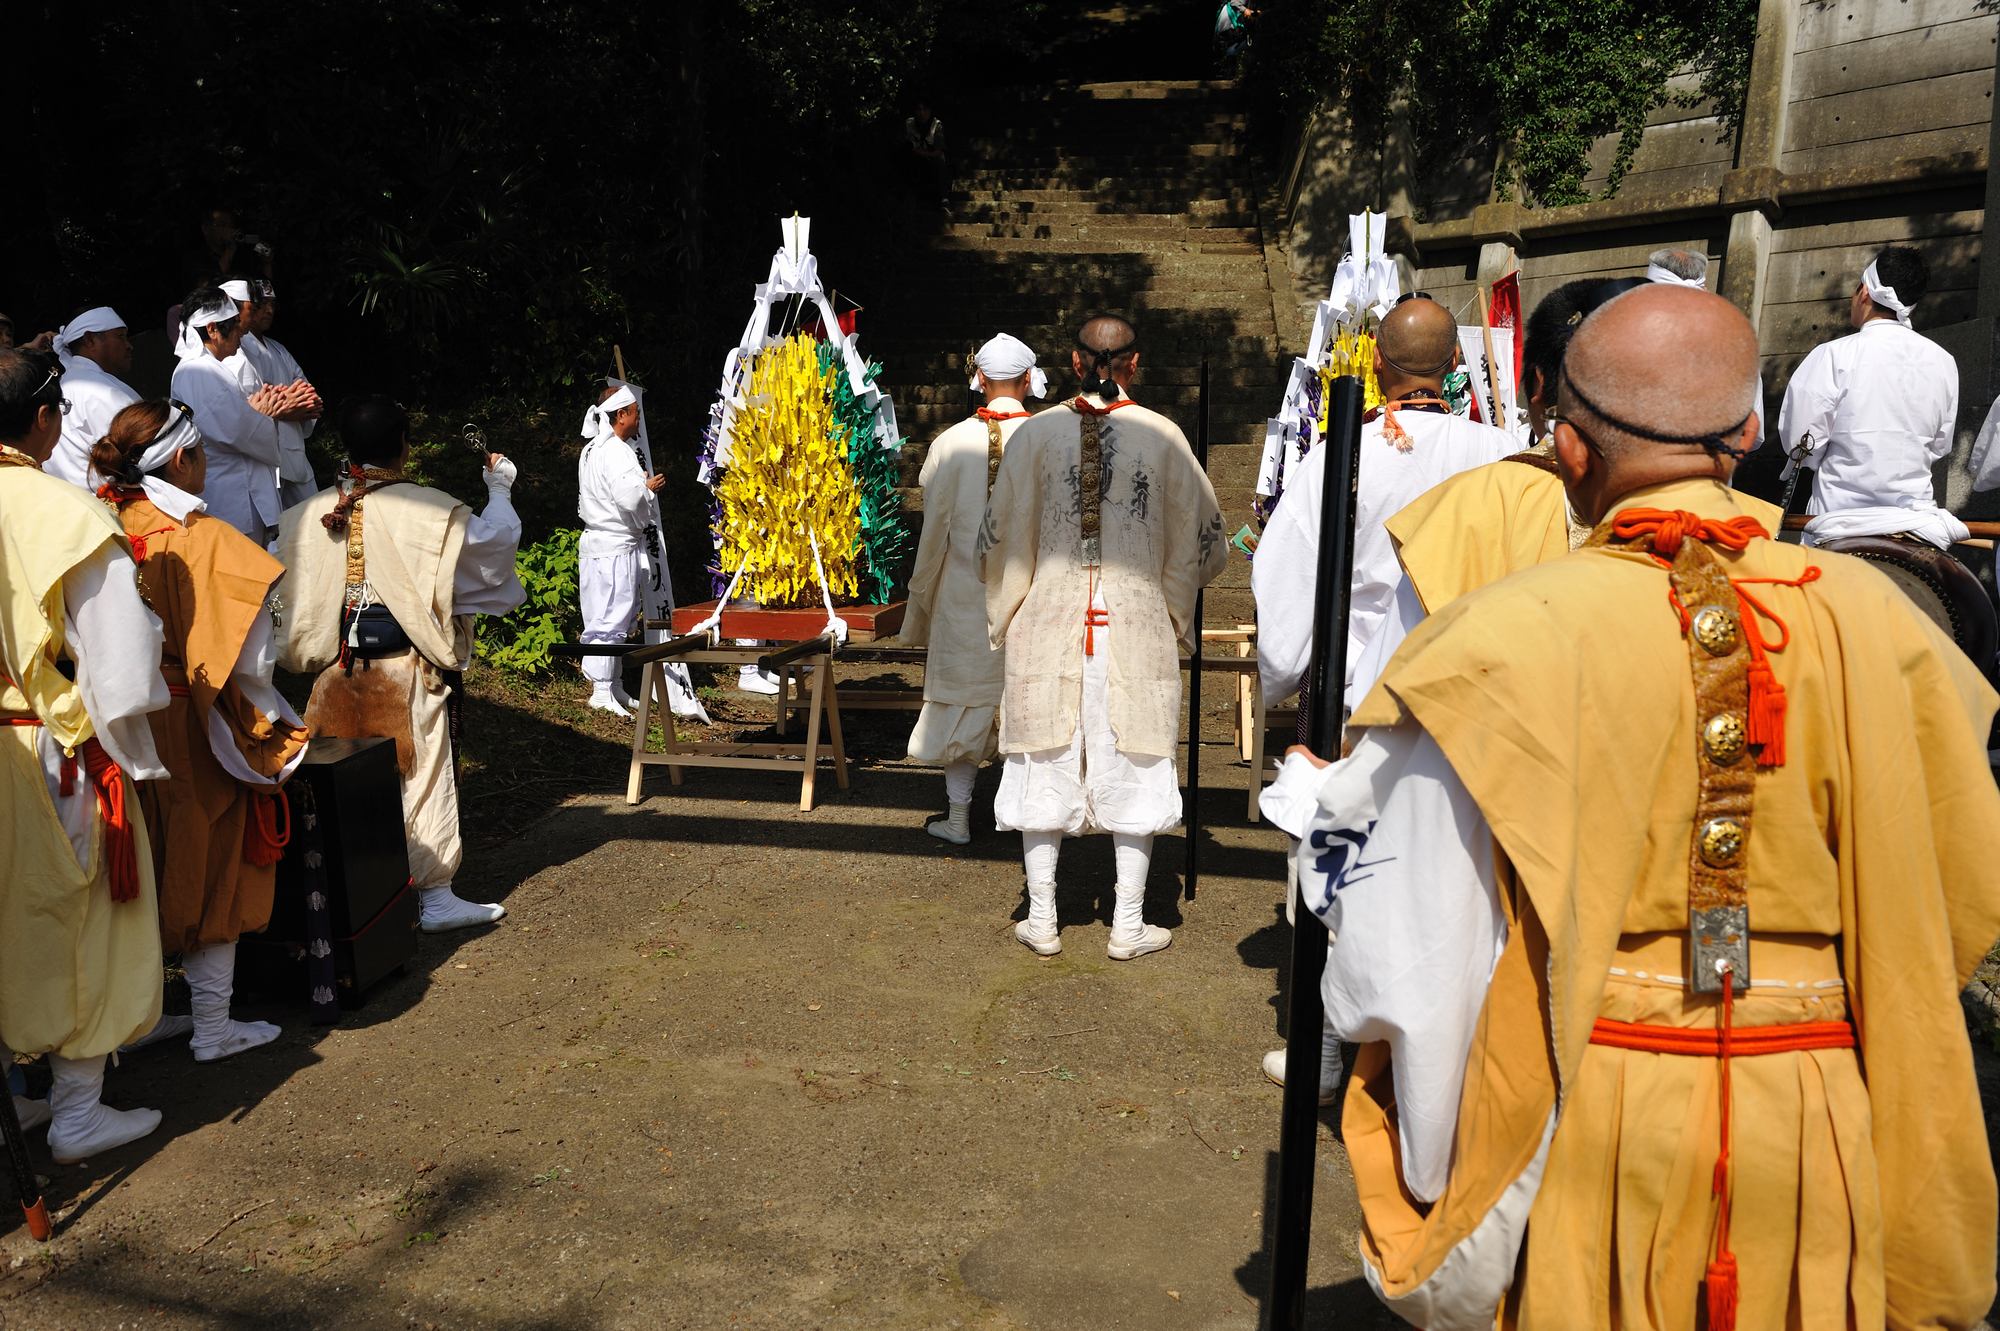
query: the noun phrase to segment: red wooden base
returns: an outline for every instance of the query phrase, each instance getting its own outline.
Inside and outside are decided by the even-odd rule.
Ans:
[[[827,618],[824,607],[780,609],[746,607],[723,611],[719,631],[724,639],[744,638],[778,642],[801,642],[819,636]],[[900,628],[907,603],[899,601],[885,605],[836,605],[836,613],[850,625],[849,643],[864,643],[894,636]],[[715,611],[717,601],[677,607],[671,618],[674,633],[685,634]]]

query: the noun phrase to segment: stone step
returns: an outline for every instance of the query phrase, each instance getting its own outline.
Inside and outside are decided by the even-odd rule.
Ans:
[[[1086,220],[1037,220],[1009,223],[981,222],[955,222],[945,227],[943,234],[956,239],[1014,239],[1099,241],[1122,244],[1133,241],[1172,241],[1201,244],[1221,242],[1256,243],[1261,237],[1257,227],[1192,225],[1186,217],[1168,218],[1157,221],[1139,221],[1113,214],[1096,216]]]
[[[1119,245],[1114,238],[1090,239],[1045,239],[986,237],[940,237],[939,249],[985,250],[1001,254],[1019,253],[1128,254],[1164,256],[1193,254],[1208,255],[1262,255],[1262,246],[1256,241],[1222,241],[1176,240],[1141,237]]]
[[[1041,207],[1082,206],[1097,210],[1124,209],[1135,211],[1172,211],[1198,205],[1211,206],[1226,204],[1254,209],[1256,192],[1246,185],[1209,186],[1198,192],[1185,187],[1164,187],[1154,190],[1125,187],[1116,190],[1117,201],[1106,198],[1103,191],[1049,187],[1041,176],[1034,178],[1043,182],[1012,187],[992,186],[977,189],[964,179],[952,193],[956,208],[971,203],[1016,203]]]

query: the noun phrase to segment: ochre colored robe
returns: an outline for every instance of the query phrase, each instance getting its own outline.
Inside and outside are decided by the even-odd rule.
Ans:
[[[140,785],[140,799],[153,840],[163,949],[178,952],[229,942],[266,926],[272,909],[276,865],[250,863],[244,855],[245,830],[256,802],[271,799],[225,771],[211,746],[208,719],[215,714],[251,773],[275,780],[304,746],[308,732],[282,718],[275,723],[257,709],[230,678],[268,594],[284,572],[277,560],[222,520],[197,511],[179,523],[142,497],[121,502],[118,514],[140,560],[141,588],[164,630],[162,666],[173,698],[168,708],[151,716],[157,749],[173,778]]]
[[[25,465],[0,464],[0,704],[0,718],[38,718],[41,725],[0,725],[0,1037],[16,1053],[54,1052],[75,1059],[107,1054],[153,1027],[161,1009],[161,963],[152,862],[142,819],[134,817],[139,890],[135,901],[111,900],[103,824],[93,810],[82,862],[59,814],[45,764],[49,744],[71,750],[96,734],[79,689],[56,665],[67,653],[63,577],[113,547],[122,550],[126,541],[108,508],[76,487]],[[94,801],[94,793],[80,774],[66,803]],[[136,813],[139,799],[129,779],[122,778],[128,807]],[[134,652],[153,648],[135,633],[127,647]]]
[[[1352,721],[1358,727],[1422,726],[1443,751],[1490,827],[1508,933],[1470,1045],[1446,1189],[1432,1206],[1416,1205],[1400,1181],[1392,1072],[1384,1045],[1365,1046],[1344,1106],[1344,1134],[1364,1214],[1360,1246],[1371,1282],[1399,1311],[1434,1330],[1491,1324],[1497,1300],[1502,1326],[1693,1329],[1717,1213],[1708,1185],[1719,1145],[1715,1061],[1591,1044],[1599,1016],[1670,1026],[1714,1027],[1718,1000],[1687,993],[1682,980],[1697,742],[1689,656],[1661,569],[1644,554],[1591,548],[1458,598],[1416,628]],[[1758,771],[1747,854],[1753,989],[1735,1007],[1741,1027],[1852,1018],[1859,1046],[1735,1060],[1732,1244],[1740,1273],[1740,1327],[1971,1327],[1994,1300],[1996,1186],[1958,993],[2000,930],[2000,803],[1984,747],[1997,696],[1969,661],[1890,581],[1861,561],[1762,539],[1721,559],[1732,576],[1793,579],[1816,564],[1818,582],[1750,588],[1790,629],[1790,644],[1771,659],[1789,702],[1786,764]],[[1716,482],[1648,487],[1618,504],[1733,517],[1752,505]]]

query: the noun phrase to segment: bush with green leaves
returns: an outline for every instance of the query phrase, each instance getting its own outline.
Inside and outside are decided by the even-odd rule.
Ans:
[[[1418,182],[1437,178],[1440,168],[1469,156],[1497,162],[1501,195],[1545,207],[1586,202],[1592,145],[1605,134],[1618,136],[1602,195],[1612,196],[1630,167],[1652,111],[1669,104],[1687,108],[1711,101],[1725,137],[1734,135],[1745,103],[1759,0],[1275,0],[1261,7],[1252,54],[1251,85],[1295,112],[1336,102],[1365,137],[1381,146],[1394,119],[1405,116],[1415,142]],[[1694,86],[1673,91],[1669,80],[1682,69],[1695,71]]]
[[[517,573],[527,595],[523,604],[504,617],[483,616],[477,621],[476,646],[479,657],[496,667],[519,674],[540,675],[547,673],[555,661],[551,649],[557,644],[576,640],[582,629],[578,587],[580,531],[562,528],[538,543],[519,549],[516,562]]]

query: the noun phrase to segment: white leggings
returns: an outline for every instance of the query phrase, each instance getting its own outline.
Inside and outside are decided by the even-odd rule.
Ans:
[[[1113,834],[1117,885],[1125,889],[1143,888],[1148,878],[1153,837]],[[1028,883],[1039,886],[1054,885],[1063,834],[1058,832],[1031,832],[1023,832],[1024,864]]]

